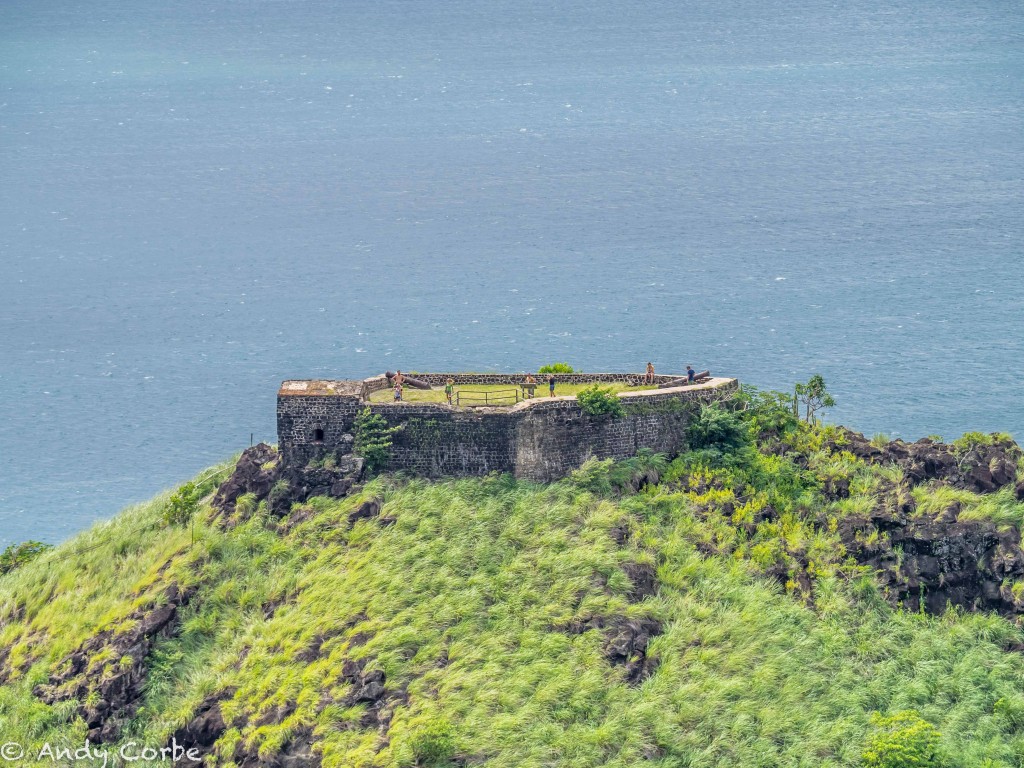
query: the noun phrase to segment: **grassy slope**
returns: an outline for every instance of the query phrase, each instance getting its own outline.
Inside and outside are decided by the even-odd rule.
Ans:
[[[608,465],[591,465],[572,480],[544,487],[500,477],[432,483],[380,477],[354,499],[311,501],[309,519],[284,534],[262,511],[229,532],[203,522],[192,545],[189,531],[159,525],[164,498],[133,508],[0,580],[0,648],[13,644],[12,662],[36,661],[0,691],[0,728],[5,740],[82,742],[86,729],[69,705],[44,706],[30,694],[55,662],[103,627],[116,626],[171,581],[201,585],[177,636],[161,642],[151,657],[146,703],[124,738],[158,745],[189,718],[206,695],[237,685],[225,717],[245,724],[222,739],[223,765],[240,738],[273,755],[301,727],[314,727],[327,766],[407,766],[453,739],[457,754],[487,766],[857,766],[873,713],[916,709],[939,728],[952,765],[1024,765],[1024,657],[1002,648],[1024,639],[1017,628],[997,616],[951,613],[939,618],[893,611],[880,598],[871,578],[844,564],[837,541],[806,523],[822,506],[777,459],[762,456],[755,467],[730,472],[749,484],[742,504],[721,481],[722,471],[697,470],[682,461],[665,470],[661,486],[621,498],[608,492]],[[565,628],[594,616],[654,616],[666,629],[649,647],[660,662],[653,677],[632,688],[602,656],[603,638],[597,629],[574,635]],[[385,671],[388,691],[407,690],[408,704],[397,709],[387,740],[358,724],[363,707],[343,707],[342,664],[356,658]],[[817,572],[813,604],[760,575],[761,569],[785,560],[793,550],[805,553]],[[845,458],[811,453],[816,475],[845,475],[864,491],[878,475]],[[624,564],[655,563],[661,588],[656,596],[635,604]],[[393,526],[370,520],[348,527],[347,513],[369,496],[382,499]],[[739,525],[768,501],[784,512],[779,520],[745,533]],[[284,722],[257,726],[262,714],[294,704]],[[999,501],[1000,516],[1018,520],[1022,506]],[[327,637],[313,662],[302,652]],[[621,547],[611,535],[624,529],[631,535]]]

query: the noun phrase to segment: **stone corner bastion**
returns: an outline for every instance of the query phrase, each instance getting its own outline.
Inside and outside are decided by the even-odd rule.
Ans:
[[[664,387],[680,377],[659,375],[649,389],[622,392],[619,396],[626,412],[622,417],[593,416],[582,410],[575,396],[537,397],[504,407],[457,407],[435,402],[370,402],[370,394],[389,385],[384,375],[361,380],[291,380],[283,382],[277,394],[277,421],[279,446],[286,465],[303,466],[332,452],[351,452],[356,414],[368,407],[395,428],[388,470],[402,470],[428,477],[485,475],[490,472],[511,473],[520,478],[546,483],[565,476],[590,457],[620,459],[634,456],[641,448],[673,455],[687,449],[686,430],[693,413],[702,404],[722,398],[738,388],[737,379],[713,377],[696,384]],[[524,374],[435,374],[416,374],[416,378],[438,388],[450,376],[461,386],[492,384],[519,385]],[[575,384],[621,382],[634,386],[643,384],[643,374],[575,374],[556,374],[558,382]]]

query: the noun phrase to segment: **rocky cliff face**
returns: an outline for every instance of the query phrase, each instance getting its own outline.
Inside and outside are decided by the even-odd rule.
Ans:
[[[870,463],[895,465],[904,471],[902,487],[891,485],[879,489],[877,507],[869,514],[841,518],[838,533],[849,554],[862,564],[874,569],[891,602],[909,609],[940,613],[950,605],[972,610],[993,610],[1010,617],[1024,613],[1024,552],[1021,548],[1021,533],[1014,527],[1001,528],[989,521],[960,519],[961,505],[956,501],[938,515],[919,514],[910,489],[921,484],[942,485],[978,493],[994,493],[1014,483],[1021,450],[1013,441],[1000,440],[959,452],[953,446],[924,439],[911,444],[896,440],[878,448],[860,434],[846,431],[841,441],[830,444],[831,451],[846,451]],[[840,499],[850,490],[839,483],[826,483],[826,493]],[[1017,483],[1013,491],[1018,502],[1024,500],[1024,483]]]
[[[212,503],[221,514],[226,524],[230,525],[239,499],[246,494],[253,494],[256,503],[266,500],[271,513],[279,517],[288,515],[293,503],[300,503],[313,496],[340,498],[347,496],[363,474],[363,460],[351,453],[352,440],[348,440],[346,446],[326,455],[318,464],[304,467],[287,465],[272,446],[261,443],[243,452],[233,473],[219,488]]]
[[[85,723],[89,740],[94,743],[108,743],[116,740],[124,727],[134,715],[143,697],[147,671],[146,659],[155,642],[176,630],[179,609],[187,605],[194,594],[194,589],[181,590],[176,584],[171,584],[164,592],[160,601],[137,609],[126,621],[127,631],[106,630],[95,635],[58,664],[46,683],[37,686],[34,691],[37,697],[48,704],[69,701],[79,702],[77,713]]]
[[[1017,465],[1021,455],[1020,448],[1011,440],[997,440],[990,444],[977,445],[961,453],[952,445],[935,442],[927,438],[908,444],[901,440],[895,440],[881,447],[876,446],[859,433],[844,429],[842,441],[834,441],[826,446],[834,452],[846,451],[872,464],[892,464],[902,469],[910,486],[930,481],[936,481],[949,486],[978,493],[989,493],[997,491],[1015,481]],[[1018,500],[1024,499],[1024,481],[1015,488]]]
[[[1024,556],[1020,544],[1020,533],[1014,528],[999,530],[992,522],[951,520],[912,519],[903,511],[895,513],[880,509],[866,517],[851,517],[839,521],[839,534],[848,552],[861,564],[870,566],[875,572],[890,601],[909,610],[923,610],[935,614],[941,613],[950,605],[972,610],[991,610],[1010,617],[1024,613],[1024,596],[1015,585],[1024,583]]]

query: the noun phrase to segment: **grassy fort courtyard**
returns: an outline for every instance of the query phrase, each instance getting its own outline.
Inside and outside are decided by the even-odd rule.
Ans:
[[[462,394],[462,405],[484,405],[483,394],[487,395],[487,405],[508,406],[525,399],[523,390],[519,384],[463,384],[454,386],[453,403],[457,400],[458,393]],[[443,386],[435,386],[429,390],[415,389],[406,385],[403,389],[402,400],[412,402],[427,402],[442,403],[446,402],[446,395]],[[632,386],[625,382],[598,382],[599,386],[615,393],[655,389],[658,385],[646,385]],[[594,382],[586,383],[560,383],[556,385],[555,396],[576,396],[581,390],[594,386]],[[392,402],[394,397],[392,387],[370,393],[370,402]],[[547,398],[549,393],[547,381],[543,376],[538,376],[534,394],[534,398]]]

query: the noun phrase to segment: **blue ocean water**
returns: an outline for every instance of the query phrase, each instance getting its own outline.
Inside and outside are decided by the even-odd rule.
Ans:
[[[57,541],[261,439],[274,439],[275,388],[288,377],[362,377],[388,368],[522,370],[560,359],[591,370],[696,367],[781,389],[820,371],[839,400],[829,419],[866,431],[904,437],[1002,429],[1023,437],[1024,252],[1024,5],[1004,0],[794,0],[511,1],[425,3],[337,0],[46,0],[6,0],[0,14],[0,544],[30,538]]]

